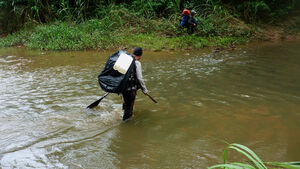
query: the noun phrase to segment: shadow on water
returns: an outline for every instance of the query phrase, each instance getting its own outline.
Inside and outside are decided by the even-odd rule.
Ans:
[[[122,123],[121,97],[117,95],[109,95],[93,111],[84,108],[104,94],[97,85],[97,75],[104,66],[107,56],[113,52],[100,53],[92,51],[68,52],[50,52],[30,51],[16,48],[0,49],[0,151],[0,167],[5,168],[190,168],[203,168],[221,162],[221,154],[225,146],[225,142],[236,142],[250,147],[265,161],[293,161],[298,160],[300,149],[299,124],[300,81],[299,74],[300,57],[299,42],[257,47],[252,47],[213,54],[203,51],[195,51],[188,54],[175,52],[146,52],[142,59],[144,77],[152,95],[159,103],[155,104],[138,91],[133,119],[127,123]],[[232,161],[241,159],[240,155],[232,155]]]

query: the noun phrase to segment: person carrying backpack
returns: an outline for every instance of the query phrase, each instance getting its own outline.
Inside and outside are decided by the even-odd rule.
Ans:
[[[123,121],[126,121],[130,119],[133,113],[133,108],[135,100],[136,95],[136,91],[141,88],[143,93],[147,96],[155,103],[158,102],[152,98],[148,93],[142,74],[142,67],[140,61],[143,52],[141,47],[136,47],[133,52],[133,54],[130,54],[123,50],[120,50],[109,56],[104,68],[98,76],[98,81],[101,88],[107,93],[99,99],[86,107],[90,109],[96,107],[101,101],[103,99],[110,93],[122,94],[124,102],[123,103],[123,109],[124,113],[123,117]]]
[[[145,84],[142,74],[142,68],[140,60],[142,56],[143,52],[141,47],[136,47],[133,52],[133,56],[135,60],[135,67],[132,72],[129,76],[129,79],[126,85],[126,87],[122,93],[124,101],[123,104],[123,109],[124,113],[123,117],[123,121],[126,121],[130,119],[133,113],[133,108],[137,91],[140,87],[145,95],[148,95],[148,91]]]
[[[192,34],[194,32],[194,28],[197,26],[197,22],[195,18],[194,19],[194,14],[195,16],[196,12],[195,10],[191,10],[191,12],[189,7],[188,9],[184,9],[182,13],[181,14],[182,18],[180,23],[180,27],[183,28],[187,28],[187,32],[188,34]]]
[[[181,14],[181,18],[182,16],[180,23],[180,27],[187,27],[187,23],[189,18],[190,12],[190,8],[186,8],[188,9],[184,9]]]

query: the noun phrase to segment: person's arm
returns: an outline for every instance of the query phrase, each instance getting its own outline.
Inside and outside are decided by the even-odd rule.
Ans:
[[[195,24],[194,19],[192,16],[189,16],[188,20],[188,24],[195,26],[196,26],[196,22]]]
[[[136,65],[136,76],[139,83],[142,89],[142,91],[145,95],[146,93],[147,95],[148,91],[145,84],[142,74],[142,67],[140,62],[139,61],[135,61]]]

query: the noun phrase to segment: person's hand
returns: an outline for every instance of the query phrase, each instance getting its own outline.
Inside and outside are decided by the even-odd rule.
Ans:
[[[143,93],[146,95],[149,95],[149,93],[147,92]]]

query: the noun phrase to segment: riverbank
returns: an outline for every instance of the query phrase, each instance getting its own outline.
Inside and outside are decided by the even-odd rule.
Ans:
[[[200,19],[194,34],[190,35],[185,30],[180,28],[173,22],[166,19],[151,19],[140,20],[135,23],[120,21],[120,23],[113,22],[109,25],[107,20],[92,19],[82,23],[68,22],[57,22],[46,24],[29,23],[21,30],[12,34],[4,35],[0,36],[0,47],[6,47],[17,46],[31,49],[48,50],[84,50],[88,49],[99,50],[104,50],[134,48],[136,46],[140,46],[145,49],[154,51],[169,50],[186,50],[201,49],[207,47],[215,48],[218,51],[224,49],[234,49],[236,45],[245,44],[249,42],[264,41],[276,41],[298,39],[300,30],[300,19],[299,15],[294,15],[283,22],[279,24],[264,24],[256,25],[246,24],[242,21],[234,17],[230,17],[223,19],[218,17],[218,21],[212,21],[208,24],[208,19]]]

